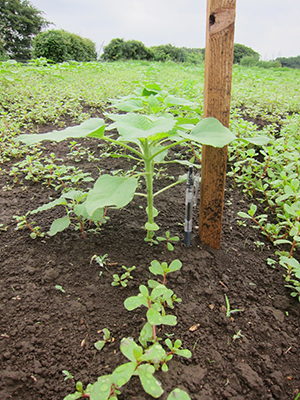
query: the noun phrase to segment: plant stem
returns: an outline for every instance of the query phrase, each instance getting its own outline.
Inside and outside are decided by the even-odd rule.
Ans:
[[[154,197],[162,193],[167,190],[176,185],[184,182],[184,180],[180,181],[178,181],[171,184],[167,186],[153,194],[153,198]]]
[[[155,343],[156,341],[156,330],[155,325],[152,325],[152,329],[153,339]],[[151,306],[151,301],[152,300],[148,299],[148,307],[150,310]]]
[[[87,238],[85,236],[84,229],[84,225],[81,218],[79,216],[77,219],[79,223],[80,227],[81,235],[82,233],[82,237],[83,239]]]
[[[181,145],[183,143],[187,142],[187,139],[182,139],[184,140],[178,141],[177,142],[170,144],[172,145],[165,146],[160,150],[153,154],[152,153],[151,160],[152,160],[158,155],[163,152],[164,152],[177,145]]]
[[[132,147],[128,145],[127,145],[121,141],[119,141],[106,137],[105,136],[105,140],[115,144],[119,146],[122,146],[123,148],[128,150],[132,152],[138,156],[138,160],[139,162],[141,157],[143,160],[143,158],[142,154],[138,151],[136,150]]]
[[[151,153],[149,148],[149,144],[145,139],[144,146],[144,160],[146,176],[147,194],[148,217],[148,223],[152,224],[154,223],[153,202],[153,176],[154,164],[153,160],[150,156]],[[151,239],[152,238],[151,233],[152,231],[148,230],[147,233],[147,239]]]

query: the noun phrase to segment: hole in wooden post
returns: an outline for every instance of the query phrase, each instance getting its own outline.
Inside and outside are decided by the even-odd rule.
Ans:
[[[215,15],[216,14],[212,13],[209,18],[209,26],[210,26],[214,25],[216,21]]]

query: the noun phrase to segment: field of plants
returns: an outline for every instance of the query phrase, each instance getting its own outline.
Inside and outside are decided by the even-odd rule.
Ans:
[[[247,400],[277,399],[294,400],[300,398],[299,329],[300,305],[300,177],[300,71],[283,68],[265,69],[233,65],[233,77],[230,128],[226,129],[214,119],[202,119],[204,75],[204,65],[144,62],[84,63],[71,62],[53,65],[40,58],[22,66],[12,61],[0,63],[0,314],[0,395],[1,399],[46,400],[89,398],[93,400],[119,399],[208,400],[218,399]],[[184,244],[187,173],[192,166],[195,185],[201,178],[201,145],[229,146],[221,250],[215,250],[201,244],[198,236],[199,192],[193,198],[193,227],[190,247]]]

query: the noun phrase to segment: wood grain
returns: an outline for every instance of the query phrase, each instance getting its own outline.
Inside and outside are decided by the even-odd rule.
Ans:
[[[203,117],[216,117],[224,126],[229,127],[232,73],[234,38],[234,31],[236,0],[208,0],[207,5],[206,37],[205,64],[204,105]],[[201,242],[219,250],[221,243],[222,221],[225,185],[227,158],[227,147],[221,148],[216,148],[209,146],[203,146],[202,151],[202,168],[200,202],[199,225],[199,234]]]

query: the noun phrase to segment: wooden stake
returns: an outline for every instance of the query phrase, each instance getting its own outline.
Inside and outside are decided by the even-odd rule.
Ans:
[[[235,18],[236,0],[207,0],[207,7],[205,63],[204,106],[203,117],[216,117],[224,126],[229,127],[232,70],[234,41],[234,26]],[[199,234],[201,242],[219,250],[221,242],[222,221],[225,183],[227,160],[227,147],[221,148],[216,148],[209,146],[202,146],[202,162],[201,185],[200,204],[199,227]]]

